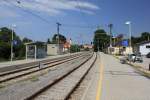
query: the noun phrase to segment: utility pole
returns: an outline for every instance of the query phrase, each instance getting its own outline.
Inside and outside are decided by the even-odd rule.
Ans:
[[[57,24],[57,32],[58,44],[58,55],[60,52],[60,44],[59,46],[60,42],[59,33],[59,29],[61,25],[58,21],[56,24]]]
[[[99,53],[99,41],[100,43],[99,39],[96,40],[98,40],[98,44],[97,47]]]
[[[13,61],[13,55],[14,57],[13,48],[13,42],[14,36],[13,38],[14,34],[14,29],[16,26],[17,25],[12,25],[12,27],[11,31],[12,29],[11,33],[12,31],[11,38],[11,61]]]
[[[132,53],[132,32],[131,27],[131,23],[132,22],[128,21],[124,24],[128,25],[129,29],[129,43],[130,53]]]
[[[113,24],[109,24],[108,26],[110,29],[110,47],[112,47],[112,30]]]
[[[13,61],[13,29],[12,27],[12,31],[11,44],[11,61]]]

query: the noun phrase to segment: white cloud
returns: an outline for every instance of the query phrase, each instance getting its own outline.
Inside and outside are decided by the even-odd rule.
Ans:
[[[16,0],[12,0],[11,2],[18,6],[24,7],[24,8],[40,12],[42,12],[46,13],[50,15],[55,15],[60,14],[65,10],[67,10],[78,11],[79,13],[80,9],[82,9],[82,12],[88,14],[94,14],[95,10],[101,9],[99,7],[89,2],[82,1],[76,0],[21,0],[21,3],[19,4],[16,3]]]
[[[0,15],[0,17],[16,17],[18,16],[17,12],[14,11],[16,10],[9,9],[6,7],[13,6],[11,3],[12,3],[17,6],[19,6],[23,8],[39,12],[45,13],[52,16],[52,15],[56,15],[61,14],[65,12],[65,10],[71,11],[75,11],[78,12],[82,11],[82,13],[89,14],[94,14],[95,12],[95,10],[99,10],[100,8],[97,6],[91,3],[86,1],[76,0],[20,0],[21,3],[20,4],[16,2],[18,0],[5,0],[10,3],[7,3],[3,1],[1,1],[0,6],[0,12],[3,12]]]

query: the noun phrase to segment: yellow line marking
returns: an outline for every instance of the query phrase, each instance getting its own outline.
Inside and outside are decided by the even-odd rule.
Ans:
[[[100,100],[101,98],[102,91],[102,87],[103,75],[104,66],[101,64],[100,65],[100,78],[98,82],[97,94],[96,95],[96,100]],[[102,62],[101,61],[101,63],[102,63]]]

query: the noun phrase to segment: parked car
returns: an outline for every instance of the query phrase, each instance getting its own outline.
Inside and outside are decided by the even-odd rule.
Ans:
[[[127,60],[127,57],[122,57],[121,59],[120,57],[120,62],[121,64],[125,64]]]
[[[143,58],[142,58],[141,54],[136,54],[132,53],[134,54],[128,54],[128,56],[127,60],[131,62],[138,62],[136,61],[140,62],[143,62]]]
[[[150,52],[145,56],[148,58],[150,58]]]
[[[134,54],[128,54],[127,59],[127,60],[131,62],[135,62],[135,59],[136,55]]]
[[[143,62],[143,60],[142,56],[138,54],[137,56],[136,54],[135,61],[142,62]]]

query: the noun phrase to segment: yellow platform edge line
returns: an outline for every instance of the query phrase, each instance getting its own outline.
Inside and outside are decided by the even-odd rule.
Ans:
[[[102,64],[102,63],[101,61],[100,68],[100,77],[98,82],[98,86],[96,96],[96,100],[101,100],[102,88],[103,75],[104,67]]]

